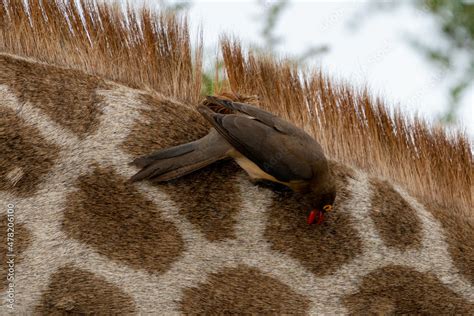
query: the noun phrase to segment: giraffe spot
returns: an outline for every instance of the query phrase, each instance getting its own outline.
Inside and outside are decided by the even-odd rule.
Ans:
[[[336,180],[337,193],[333,211],[327,215],[325,221],[320,225],[307,225],[306,218],[314,204],[309,194],[300,195],[289,191],[275,193],[273,201],[268,210],[268,219],[265,231],[265,237],[270,243],[272,249],[284,253],[297,260],[306,268],[318,276],[323,276],[335,271],[343,264],[347,263],[362,252],[362,243],[360,237],[354,227],[349,212],[353,211],[346,203],[351,195],[347,187],[349,178],[354,178],[354,172],[349,168],[335,162],[330,162],[329,167]]]
[[[308,312],[310,301],[305,297],[296,293],[285,284],[274,278],[264,274],[255,268],[240,265],[236,268],[226,268],[217,273],[210,275],[205,283],[193,288],[186,288],[183,292],[183,297],[181,303],[181,312],[185,314],[201,314],[206,315],[211,314],[215,315],[232,314],[304,314]]]
[[[347,201],[350,197],[350,192],[348,189],[350,179],[355,179],[356,175],[354,170],[349,167],[345,165],[329,159],[328,163],[329,169],[332,175],[336,180],[337,190],[337,194],[341,202]]]
[[[370,273],[363,278],[361,283],[357,292],[343,298],[343,303],[352,315],[366,315],[371,314],[384,315],[388,314],[413,315],[470,315],[474,309],[474,305],[470,303],[446,287],[432,274],[419,272],[412,268],[394,265],[390,265],[376,270]]]
[[[35,192],[42,179],[51,169],[59,153],[59,147],[49,143],[42,137],[37,129],[28,125],[20,118],[11,109],[0,107],[0,146],[2,150],[0,157],[0,190],[5,190],[22,197],[30,196]]]
[[[35,313],[43,315],[57,315],[72,314],[77,315],[94,314],[98,315],[111,314],[136,314],[135,305],[131,297],[125,293],[116,286],[97,276],[90,272],[76,268],[70,265],[66,265],[58,269],[50,278],[50,282],[47,288],[43,294],[39,303],[35,309]]]
[[[99,123],[99,117],[102,113],[99,104],[103,99],[94,92],[99,88],[106,88],[105,82],[97,77],[85,74],[80,71],[72,69],[63,69],[39,63],[31,62],[5,55],[0,55],[0,84],[5,84],[15,93],[20,102],[27,102],[43,111],[55,122],[69,129],[81,137],[96,130]]]
[[[155,185],[166,192],[179,209],[179,213],[183,216],[202,232],[207,240],[216,241],[235,237],[235,218],[240,208],[241,202],[239,190],[236,179],[240,169],[235,163],[227,161],[222,161],[175,180]],[[142,111],[141,118],[132,128],[131,132],[123,145],[124,150],[134,157],[146,154],[159,149],[170,147],[196,140],[206,135],[210,127],[204,120],[198,112],[182,105],[176,104],[147,95],[142,95],[142,103],[150,105]]]
[[[369,214],[381,238],[387,246],[403,251],[411,248],[412,249],[420,248],[422,241],[422,230],[421,223],[416,213],[399,193],[395,191],[391,184],[386,181],[382,181],[377,179],[370,180],[372,194],[371,203],[371,209]]]
[[[184,246],[183,241],[176,228],[171,222],[164,220],[152,202],[143,197],[130,183],[109,169],[96,168],[92,173],[79,177],[76,186],[79,190],[68,195],[62,226],[67,235],[94,248],[98,253],[137,269],[144,269],[150,272],[163,272],[170,268],[171,264],[182,254]]]
[[[139,119],[135,121],[131,128],[128,136],[122,144],[124,151],[134,157],[147,154],[151,151],[178,145],[198,139],[204,136],[208,133],[210,127],[199,113],[190,107],[175,103],[163,98],[146,94],[142,94],[139,98],[145,107],[141,109]]]
[[[158,185],[164,190],[179,208],[179,212],[187,218],[194,226],[199,228],[200,230],[209,241],[214,241],[223,240],[229,238],[235,238],[235,234],[234,225],[237,223],[235,218],[240,208],[241,200],[238,189],[236,187],[237,175],[241,172],[236,164],[230,161],[221,161],[198,171],[167,183]]]
[[[454,263],[454,264],[461,274],[474,285],[474,218],[469,216],[462,216],[463,212],[458,211],[444,207],[435,203],[431,202],[429,203],[424,203],[426,208],[441,224],[444,229],[446,240],[448,244],[448,250]]]
[[[31,243],[31,232],[22,224],[14,222],[14,215],[12,218],[11,214],[14,214],[9,210],[16,210],[13,208],[7,208],[7,214],[0,215],[0,231],[2,234],[2,241],[0,244],[0,252],[2,260],[2,264],[0,264],[0,292],[8,289],[12,273],[14,274],[14,270],[9,271],[10,269],[10,263],[17,267],[23,260],[23,254],[26,249]],[[15,257],[10,257],[12,253]]]

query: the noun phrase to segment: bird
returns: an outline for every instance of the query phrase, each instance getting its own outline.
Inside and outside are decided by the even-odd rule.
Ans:
[[[282,184],[296,192],[311,195],[314,206],[310,213],[307,221],[309,225],[317,221],[318,225],[323,221],[325,213],[332,210],[336,195],[336,188],[335,179],[331,175],[328,163],[321,146],[317,141],[302,129],[283,119],[258,107],[244,103],[234,102],[221,97],[213,96],[207,96],[206,101],[198,106],[197,110],[212,126],[208,134],[202,138],[191,142],[172,147],[159,150],[152,153],[135,159],[130,163],[142,169],[130,178],[131,182],[147,179],[153,182],[162,182],[172,180],[183,176],[223,159],[233,159],[250,177],[255,183],[262,180]]]

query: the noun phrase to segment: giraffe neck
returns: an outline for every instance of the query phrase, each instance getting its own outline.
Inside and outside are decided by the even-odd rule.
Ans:
[[[149,183],[132,184],[126,181],[135,171],[127,162],[148,151],[191,141],[206,134],[209,128],[193,108],[163,96],[133,89],[76,71],[51,66],[0,53],[0,139],[3,150],[0,162],[1,231],[6,231],[13,209],[14,217],[14,307],[17,312],[148,313],[156,312],[213,313],[259,313],[263,312],[336,314],[372,312],[391,313],[469,314],[474,308],[472,227],[469,222],[454,216],[446,217],[446,211],[421,202],[398,186],[332,160],[328,167],[336,180],[337,194],[334,210],[320,226],[307,226],[300,210],[312,203],[309,196],[271,190],[252,184],[246,174],[232,162],[224,161],[169,183],[157,185]],[[1,290],[5,299],[0,312],[9,311],[8,293],[11,284],[3,282]],[[2,263],[2,280],[7,280],[9,269]],[[8,256],[9,248],[0,248]]]

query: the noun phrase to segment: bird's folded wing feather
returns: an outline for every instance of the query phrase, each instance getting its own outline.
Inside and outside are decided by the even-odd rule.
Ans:
[[[244,116],[232,114],[226,115],[213,113],[210,121],[221,135],[238,151],[256,164],[264,171],[273,176],[280,181],[287,182],[294,180],[304,180],[311,179],[312,175],[312,169],[305,157],[305,144],[302,144],[299,138],[279,132],[272,126],[268,126],[264,122]]]
[[[211,104],[219,105],[231,110],[242,113],[251,117],[252,117],[268,126],[275,128],[278,131],[283,133],[290,134],[294,133],[298,129],[290,123],[271,113],[252,105],[232,101],[213,96],[209,96],[205,99]]]

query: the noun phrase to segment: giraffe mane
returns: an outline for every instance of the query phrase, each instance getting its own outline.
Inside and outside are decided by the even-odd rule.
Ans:
[[[73,1],[54,0],[50,1],[28,0],[28,7],[23,6],[22,1],[0,1],[0,51],[27,57],[68,68],[74,68],[124,84],[133,88],[152,89],[170,97],[174,97],[186,102],[196,103],[200,95],[201,79],[202,41],[198,39],[193,51],[186,19],[169,14],[158,15],[145,8],[141,10],[134,10],[129,7],[124,15],[119,5],[108,5],[94,1],[81,0],[77,2]]]
[[[304,128],[316,137],[330,157],[365,170],[372,174],[397,181],[423,200],[449,207],[451,211],[472,216],[472,155],[468,137],[462,132],[449,132],[437,126],[431,126],[420,118],[409,119],[398,111],[390,114],[383,99],[371,96],[367,89],[357,89],[344,82],[336,82],[321,71],[304,72],[289,62],[245,52],[237,41],[224,38],[221,42],[225,71],[224,86],[217,90],[223,94],[232,92],[234,97],[241,95],[257,96],[259,105],[283,116]],[[124,15],[118,5],[109,5],[83,0],[76,2],[28,0],[28,8],[19,1],[0,1],[0,51],[36,59],[47,63],[80,70],[125,84],[131,87],[158,91],[192,106],[198,103],[201,97],[202,59],[202,39],[199,35],[193,47],[186,19],[168,14],[156,14],[147,9],[135,10],[127,8]]]

